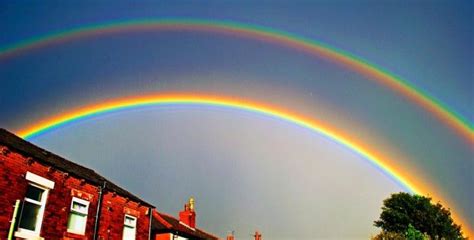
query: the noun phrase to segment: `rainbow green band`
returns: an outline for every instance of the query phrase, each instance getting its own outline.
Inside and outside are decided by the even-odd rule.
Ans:
[[[35,124],[18,132],[18,134],[24,138],[30,138],[81,120],[92,117],[116,111],[139,108],[150,106],[173,105],[190,105],[213,106],[229,108],[253,112],[277,118],[308,129],[324,136],[348,148],[362,156],[386,175],[393,179],[401,186],[407,190],[419,194],[428,195],[448,206],[454,206],[441,196],[437,196],[438,192],[434,186],[428,186],[429,181],[425,181],[416,178],[416,174],[409,170],[405,169],[400,166],[384,152],[384,153],[379,152],[378,148],[365,145],[360,141],[337,129],[332,126],[298,114],[279,109],[276,107],[259,103],[213,96],[186,94],[160,94],[162,95],[128,97],[103,103],[98,103],[58,115]],[[454,220],[462,224],[468,236],[473,234],[467,223],[460,214],[453,209],[452,214]]]
[[[307,38],[271,28],[228,21],[214,21],[195,19],[139,19],[84,26],[64,31],[57,32],[19,42],[12,45],[0,48],[0,61],[29,50],[49,45],[92,35],[147,30],[171,30],[216,32],[261,40],[293,48],[334,61],[393,89],[429,111],[443,122],[451,127],[471,143],[474,143],[474,125],[459,114],[449,109],[445,104],[424,92],[412,84],[392,74],[385,70],[349,53]]]

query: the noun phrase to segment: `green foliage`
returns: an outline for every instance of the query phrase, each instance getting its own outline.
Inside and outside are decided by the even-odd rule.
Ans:
[[[414,228],[410,223],[408,227],[408,228],[405,234],[405,236],[407,240],[424,240],[428,239],[425,235],[418,230]]]
[[[440,203],[434,204],[431,203],[431,198],[407,193],[399,192],[401,193],[392,194],[389,198],[384,200],[380,219],[374,222],[374,226],[382,228],[386,232],[390,232],[401,233],[406,235],[408,239],[424,239],[422,238],[415,238],[424,233],[431,239],[464,239],[462,235],[461,227],[453,222],[450,211],[444,208]],[[414,238],[408,238],[409,236]]]
[[[376,236],[371,238],[371,240],[406,240],[406,238],[404,234],[400,233],[390,232],[383,231],[377,235]]]

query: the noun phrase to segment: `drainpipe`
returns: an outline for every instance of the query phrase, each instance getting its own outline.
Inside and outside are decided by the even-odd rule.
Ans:
[[[103,184],[103,186],[99,186],[99,194],[98,205],[96,213],[95,221],[94,230],[93,240],[97,240],[98,236],[99,225],[100,221],[100,216],[102,207],[103,195],[104,192],[106,187],[106,181],[104,181]]]
[[[20,200],[16,200],[14,207],[14,210],[13,215],[11,221],[11,223],[8,235],[8,240],[12,240],[13,238],[13,234],[16,223],[16,219],[17,217],[18,211],[20,204]]]
[[[153,210],[150,206],[149,208],[149,216],[150,214],[149,219],[149,235],[148,239],[151,240],[152,240],[152,235],[151,237],[152,231],[152,219],[153,221],[152,212]]]

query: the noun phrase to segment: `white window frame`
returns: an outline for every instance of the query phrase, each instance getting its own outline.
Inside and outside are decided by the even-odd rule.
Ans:
[[[37,220],[34,231],[30,230],[19,227],[18,226],[19,232],[22,232],[33,235],[38,236],[40,235],[41,227],[43,220],[44,213],[46,202],[47,197],[49,190],[49,189],[43,187],[33,183],[28,184],[32,186],[43,190],[45,192],[43,192],[41,197],[41,201],[37,201],[32,199],[30,199],[25,196],[24,198],[24,202],[29,202],[40,206],[40,211],[39,209]]]
[[[123,234],[122,239],[125,240],[131,240],[125,238],[125,229],[126,227],[130,227],[133,228],[134,232],[134,239],[136,239],[137,223],[137,217],[127,214],[125,214],[124,219]],[[127,218],[130,218],[134,220],[132,225],[128,224],[127,223]]]
[[[70,212],[68,216],[68,222],[71,215],[71,213],[76,213],[85,215],[85,220],[84,227],[83,229],[78,231],[74,229],[70,229],[68,225],[67,232],[83,235],[85,234],[85,230],[87,226],[87,221],[89,208],[90,202],[86,200],[75,197],[73,197],[71,201]],[[86,206],[85,210],[78,210],[73,208],[74,204],[74,202],[76,202],[78,203]]]
[[[24,202],[29,202],[38,205],[40,205],[40,208],[38,212],[37,220],[34,231],[28,229],[22,228],[19,225],[17,230],[15,233],[15,237],[18,237],[30,239],[42,239],[40,236],[42,223],[48,195],[50,189],[46,187],[31,182],[27,184],[40,189],[41,189],[45,192],[42,193],[41,199],[42,200],[38,201],[28,198],[25,195],[24,199]],[[50,180],[45,179],[48,181]]]
[[[53,189],[55,184],[54,182],[50,180],[35,174],[30,172],[27,172],[25,176],[25,179],[33,183],[35,183],[41,186],[49,189]]]
[[[27,172],[25,176],[25,180],[29,181],[28,185],[44,190],[44,191],[41,197],[41,201],[38,201],[24,197],[24,201],[39,205],[41,205],[39,212],[38,211],[38,216],[34,231],[27,229],[22,228],[18,226],[18,228],[15,233],[15,237],[25,238],[30,239],[44,239],[40,237],[42,223],[48,195],[50,190],[54,188],[54,182],[50,180],[30,172]]]

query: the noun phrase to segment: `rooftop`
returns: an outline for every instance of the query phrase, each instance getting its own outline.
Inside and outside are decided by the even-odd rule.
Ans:
[[[219,239],[218,237],[208,233],[200,229],[196,228],[191,228],[172,216],[162,213],[155,211],[153,211],[152,231],[156,233],[170,233],[177,234],[181,236],[193,239]]]
[[[96,186],[103,186],[104,182],[106,182],[106,190],[114,192],[121,196],[129,198],[129,199],[140,203],[147,206],[154,207],[150,204],[110,181],[93,170],[72,162],[64,158],[39,147],[0,127],[0,144],[4,145],[20,153],[26,157],[30,157],[34,160],[53,167],[61,171],[65,172],[78,178],[83,179]]]

